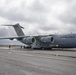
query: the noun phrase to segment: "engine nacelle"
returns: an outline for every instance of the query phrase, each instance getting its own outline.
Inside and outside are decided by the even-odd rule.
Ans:
[[[27,44],[31,44],[35,42],[35,38],[31,37],[26,37],[28,38],[24,38],[23,41]]]
[[[44,37],[41,37],[40,41],[41,39],[41,42],[48,43],[53,43],[54,40],[52,36],[48,36]]]

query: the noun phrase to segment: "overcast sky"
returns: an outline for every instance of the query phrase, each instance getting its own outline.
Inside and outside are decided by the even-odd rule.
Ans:
[[[45,34],[60,33],[69,33],[73,32],[76,33],[76,0],[0,0],[0,25],[5,24],[13,24],[20,23],[20,25],[22,25],[24,27],[26,28],[23,30],[26,35],[34,35]],[[12,27],[8,28],[9,27],[4,27],[0,26],[0,36],[9,36],[7,35],[11,36],[12,34],[12,36],[16,35]]]

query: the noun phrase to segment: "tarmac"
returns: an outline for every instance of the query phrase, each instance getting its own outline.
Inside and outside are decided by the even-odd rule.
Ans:
[[[61,49],[45,50],[38,50],[28,49],[14,48],[10,48],[10,49],[6,47],[0,47],[0,75],[76,75],[76,48],[66,49]]]

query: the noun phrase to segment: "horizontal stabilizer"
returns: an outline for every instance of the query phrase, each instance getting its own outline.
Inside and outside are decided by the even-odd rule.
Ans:
[[[4,26],[13,26],[13,27],[15,30],[18,36],[25,36],[21,28],[25,28],[19,25],[21,24],[18,23],[14,25],[10,24],[10,25],[5,24],[7,25],[1,25]]]
[[[18,23],[16,24],[11,25],[13,24],[6,24],[1,26],[14,26],[18,25],[22,28],[24,29],[25,28],[19,25],[21,24]]]

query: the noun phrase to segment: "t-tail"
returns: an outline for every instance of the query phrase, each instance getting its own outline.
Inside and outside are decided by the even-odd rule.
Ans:
[[[24,36],[24,34],[21,28],[24,28],[21,26],[17,23],[18,24],[13,25],[14,28],[18,36]]]
[[[22,30],[21,28],[25,28],[21,26],[20,26],[18,22],[17,24],[13,25],[3,25],[6,26],[13,26],[13,27],[15,30],[18,36],[25,36],[25,35]]]

